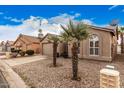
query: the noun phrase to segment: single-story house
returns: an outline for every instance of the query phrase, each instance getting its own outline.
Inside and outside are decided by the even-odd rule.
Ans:
[[[41,54],[44,55],[53,56],[53,43],[49,41],[51,40],[48,39],[48,37],[55,34],[51,34],[49,33],[45,35],[43,39],[42,39],[40,44],[41,46],[41,52],[42,50]],[[62,48],[63,43],[59,43],[57,49],[57,54],[58,52],[60,56],[61,55],[63,51],[63,46]]]
[[[117,27],[110,27],[112,26],[106,27],[101,27],[91,26],[91,27],[88,31],[90,35],[87,39],[80,42],[79,45],[79,58],[88,59],[96,60],[107,61],[112,61],[115,57],[115,56],[117,53]],[[53,44],[50,42],[49,41],[47,37],[52,34],[47,34],[41,41],[40,46],[41,44],[41,50],[43,55],[47,55],[52,56],[53,54]],[[58,47],[57,52],[61,55],[65,50],[66,49],[69,57],[73,56],[72,55],[71,51],[72,45],[71,43],[68,43],[66,48],[64,47],[66,46],[62,43],[60,43]]]
[[[29,50],[34,50],[35,53],[40,53],[41,52],[40,49],[40,38],[32,36],[21,34],[20,34],[14,43],[14,47],[17,49],[20,49],[24,51]]]
[[[15,47],[13,45],[14,41],[11,41],[7,40],[5,44],[5,51],[10,52],[12,47],[13,48]]]
[[[5,42],[3,40],[0,44],[0,52],[5,52],[6,47],[5,46]]]
[[[80,42],[79,45],[79,57],[85,59],[99,60],[108,61],[112,61],[115,57],[115,56],[117,53],[117,27],[105,27],[107,28],[101,27],[91,26],[91,27],[88,31],[90,35],[87,39]],[[72,56],[71,49],[72,45],[70,42],[68,45],[68,54],[70,58]]]
[[[3,40],[0,44],[0,52],[10,52],[11,50],[12,47],[13,49],[13,45],[14,41],[11,41],[7,40],[6,42],[4,41]]]

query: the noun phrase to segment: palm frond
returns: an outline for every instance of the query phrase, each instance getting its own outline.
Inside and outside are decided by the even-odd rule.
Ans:
[[[67,24],[67,28],[66,28],[62,26],[61,26],[64,31],[61,35],[64,39],[64,40],[73,41],[74,40],[75,41],[79,41],[87,38],[89,34],[87,31],[89,27],[86,25],[82,23],[80,23],[74,24],[70,19],[68,26]]]

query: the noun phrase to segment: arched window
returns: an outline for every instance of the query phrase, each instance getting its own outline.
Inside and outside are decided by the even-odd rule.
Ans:
[[[89,39],[90,43],[90,55],[99,55],[99,37],[96,35],[94,34],[90,36],[90,41]]]

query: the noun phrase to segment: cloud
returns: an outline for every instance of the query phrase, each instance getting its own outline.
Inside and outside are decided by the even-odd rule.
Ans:
[[[54,23],[52,23],[48,21],[50,19],[46,19],[41,17],[41,28],[39,24],[40,24],[39,17],[31,16],[27,19],[22,21],[22,24],[18,25],[0,25],[0,40],[15,40],[20,33],[30,35],[37,36],[38,34],[38,30],[40,27],[43,31],[43,34],[51,33],[58,34],[61,28],[60,29],[60,24]],[[4,18],[12,21],[21,22],[17,20],[10,17],[6,17]]]
[[[124,12],[124,9],[122,9],[122,12]]]
[[[108,8],[109,11],[117,7],[119,5],[114,5]]]
[[[89,19],[91,20],[95,20],[97,18],[95,17],[91,18]]]
[[[15,40],[20,33],[30,35],[37,36],[38,34],[39,27],[40,28],[41,28],[43,32],[43,34],[51,33],[55,34],[59,34],[62,30],[61,26],[60,26],[61,24],[64,25],[68,24],[69,20],[70,19],[74,21],[75,22],[80,22],[76,19],[81,15],[78,13],[76,13],[72,15],[65,13],[64,14],[60,14],[60,15],[49,18],[46,18],[48,19],[42,17],[36,16],[31,16],[27,19],[23,20],[24,19],[20,19],[9,17],[3,17],[7,20],[9,20],[15,22],[21,22],[21,24],[19,25],[0,25],[0,40]],[[91,20],[85,19],[81,21],[86,22],[89,24],[94,23]],[[40,22],[41,22],[41,26],[40,27]]]
[[[0,15],[3,15],[5,13],[1,12],[0,11]]]
[[[82,19],[84,20],[80,20],[85,24],[92,25],[93,23],[93,21],[89,19]]]
[[[82,15],[80,13],[76,13],[75,16],[76,17],[78,17]]]
[[[61,14],[58,16],[53,17],[48,19],[51,23],[62,24],[68,24],[69,20],[72,20],[77,21],[73,19],[75,19],[79,17],[81,15],[78,13],[73,14],[75,15],[70,15],[66,13],[62,14]]]
[[[24,19],[19,19],[6,16],[5,15],[4,19],[14,22],[18,23],[23,22]]]
[[[19,23],[17,22],[23,22],[23,19],[19,20],[19,19],[14,18],[12,19],[11,20],[11,21]]]

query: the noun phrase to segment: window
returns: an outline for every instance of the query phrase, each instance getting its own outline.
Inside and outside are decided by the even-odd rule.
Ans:
[[[97,35],[91,35],[90,38],[90,46],[89,44],[90,48],[90,55],[99,55],[99,39]]]

